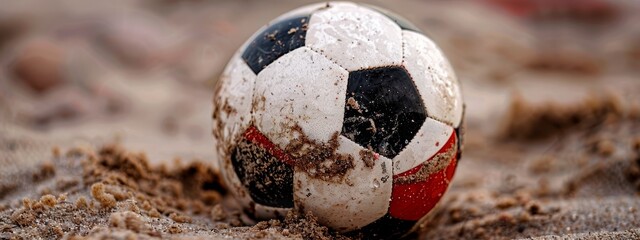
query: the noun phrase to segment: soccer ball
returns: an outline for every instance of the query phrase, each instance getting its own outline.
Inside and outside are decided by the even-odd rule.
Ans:
[[[235,54],[224,71],[214,94],[213,130],[221,171],[228,187],[249,214],[260,219],[279,217],[295,206],[312,212],[321,223],[343,233],[356,233],[366,237],[393,238],[406,234],[435,206],[446,190],[454,174],[460,154],[463,101],[458,82],[452,68],[439,48],[414,26],[396,15],[374,7],[346,2],[332,2],[303,7],[280,16],[254,34]]]

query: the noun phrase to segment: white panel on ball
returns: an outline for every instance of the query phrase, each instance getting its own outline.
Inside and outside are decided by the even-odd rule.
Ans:
[[[422,34],[410,31],[402,31],[404,51],[403,64],[412,77],[423,100],[429,117],[439,120],[456,127],[460,124],[462,116],[463,106],[463,101],[458,81],[452,68],[440,49],[436,46],[434,42]]]
[[[353,4],[341,3],[331,3],[329,8],[320,10],[312,15],[306,37],[306,45],[324,55],[349,71],[353,71],[382,66],[399,65],[402,59],[402,39],[400,27],[387,17],[373,10]]]
[[[216,119],[214,119],[213,130],[215,135],[220,135],[214,139],[217,152],[222,175],[228,187],[233,188],[233,192],[243,204],[248,204],[251,200],[246,190],[236,175],[231,162],[231,155],[229,146],[234,146],[239,138],[248,127],[251,121],[252,96],[255,84],[256,76],[246,63],[242,59],[239,53],[236,53],[224,71],[219,81],[221,81],[214,98],[214,102]]]
[[[333,134],[341,131],[343,119],[348,72],[321,55],[306,47],[302,47],[284,55],[261,71],[257,76],[253,111],[256,127],[278,146],[284,149],[291,140],[298,137],[299,132],[295,131],[296,125],[300,127],[302,131],[310,139],[321,142],[328,142]]]
[[[387,212],[392,191],[393,178],[392,174],[392,160],[380,155],[373,162],[373,166],[367,166],[360,153],[367,150],[343,136],[338,137],[339,145],[336,154],[347,154],[353,157],[354,168],[348,171],[344,178],[334,181],[329,181],[312,177],[305,172],[298,169],[294,172],[294,199],[306,210],[312,211],[321,223],[343,232],[358,229],[384,216]]]
[[[453,127],[441,122],[430,118],[426,118],[424,123],[415,136],[411,141],[397,156],[393,158],[393,174],[396,175],[404,172],[415,167],[424,162],[437,153],[444,145],[451,136],[454,130]]]
[[[231,62],[226,68],[219,81],[221,81],[214,98],[215,114],[217,118],[214,121],[213,129],[221,134],[221,140],[223,140],[225,145],[231,144],[236,138],[246,130],[251,121],[252,99],[253,91],[256,80],[256,76],[249,67],[237,53]]]

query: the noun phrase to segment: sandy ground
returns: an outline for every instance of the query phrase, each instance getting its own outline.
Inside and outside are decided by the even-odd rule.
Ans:
[[[212,88],[220,72],[235,49],[259,27],[280,14],[310,1],[121,1],[23,1],[3,2],[0,11],[0,192],[0,239],[67,238],[81,237],[98,238],[281,238],[330,239],[343,237],[315,223],[312,215],[293,212],[285,219],[254,223],[242,216],[218,180],[211,135]],[[449,192],[413,237],[426,239],[531,238],[552,239],[559,237],[582,239],[640,239],[640,81],[640,28],[640,5],[627,1],[587,1],[579,5],[530,0],[515,8],[501,0],[465,1],[404,1],[395,2],[369,1],[403,15],[429,34],[446,52],[459,75],[467,107],[464,154]]]

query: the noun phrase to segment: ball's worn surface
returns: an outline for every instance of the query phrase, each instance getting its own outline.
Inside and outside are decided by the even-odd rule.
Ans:
[[[463,115],[463,101],[458,82],[450,65],[440,49],[413,25],[381,9],[347,2],[310,5],[282,15],[260,30],[239,49],[228,65],[216,89],[214,97],[214,132],[221,170],[229,188],[249,213],[259,218],[277,217],[295,206],[313,212],[321,223],[343,233],[358,233],[367,237],[390,238],[404,235],[435,206],[446,190],[453,176],[460,153],[460,128]]]

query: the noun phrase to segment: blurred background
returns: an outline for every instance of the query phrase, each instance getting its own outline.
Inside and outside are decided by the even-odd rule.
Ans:
[[[2,140],[17,134],[45,142],[63,145],[76,141],[94,142],[117,140],[134,149],[146,150],[154,159],[167,159],[175,156],[211,158],[210,120],[212,87],[233,52],[258,28],[282,13],[313,1],[264,1],[132,0],[96,1],[74,0],[48,1],[23,0],[19,1],[3,1],[0,14],[0,133]],[[618,90],[618,95],[636,95],[639,89],[633,78],[637,76],[640,63],[640,28],[639,3],[634,1],[574,0],[508,0],[440,1],[408,0],[399,2],[367,1],[405,16],[426,32],[441,46],[452,62],[464,87],[470,131],[484,129],[488,133],[493,133],[497,124],[492,124],[504,110],[509,98],[514,92],[534,100],[570,101],[586,94],[611,88]]]
[[[461,81],[466,105],[465,151],[450,193],[426,236],[461,236],[467,220],[475,220],[476,226],[464,236],[529,236],[627,230],[640,221],[634,212],[640,205],[636,196],[640,189],[640,161],[631,146],[640,154],[640,94],[640,2],[620,0],[505,0],[448,1],[405,0],[401,1],[365,1],[403,15],[428,34],[446,53]],[[0,6],[0,140],[0,183],[22,179],[22,171],[50,157],[52,147],[97,146],[110,142],[119,142],[129,150],[146,152],[153,164],[179,158],[187,161],[194,159],[214,164],[211,130],[212,96],[214,84],[234,51],[257,29],[279,15],[313,1],[217,0],[57,0],[2,0]],[[510,220],[514,216],[527,216],[528,227]],[[531,205],[532,199],[549,205]]]

